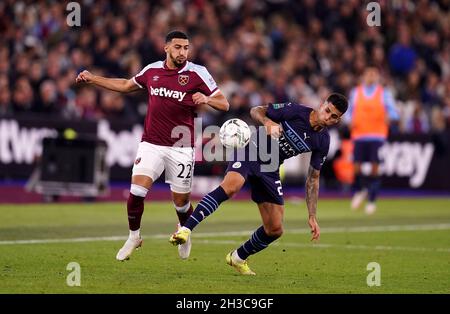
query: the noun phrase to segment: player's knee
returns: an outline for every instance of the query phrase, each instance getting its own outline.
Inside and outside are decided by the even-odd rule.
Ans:
[[[222,182],[221,186],[229,198],[231,198],[239,192],[242,186],[242,184],[238,181],[233,180],[230,180]]]
[[[281,225],[275,225],[273,226],[269,226],[271,227],[267,228],[266,233],[268,236],[275,238],[277,238],[281,237],[284,231],[283,226]]]
[[[231,198],[239,192],[240,188],[240,187],[233,185],[228,185],[226,186],[222,186],[222,187],[229,198]]]
[[[240,190],[245,182],[245,179],[239,174],[232,172],[231,173],[227,173],[227,174],[224,179],[220,185],[223,189],[229,198],[231,198],[240,191]]]
[[[142,197],[146,197],[147,193],[148,193],[148,189],[142,186],[135,184],[131,184],[130,191],[130,193],[136,196]]]

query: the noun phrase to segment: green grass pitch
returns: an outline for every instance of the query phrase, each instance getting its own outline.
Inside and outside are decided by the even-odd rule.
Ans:
[[[322,235],[319,243],[311,244],[307,223],[307,212],[304,201],[286,201],[285,234],[267,249],[250,258],[249,265],[258,275],[253,277],[241,276],[232,268],[225,264],[225,256],[230,250],[239,246],[261,223],[257,208],[252,202],[230,201],[222,205],[215,214],[199,225],[193,234],[193,247],[189,260],[180,260],[176,249],[167,242],[176,225],[176,215],[170,202],[147,202],[142,223],[143,247],[134,253],[129,261],[119,262],[114,259],[128,232],[125,203],[0,205],[0,293],[178,293],[183,286],[185,293],[257,293],[261,294],[324,293],[450,293],[450,199],[391,199],[379,200],[377,213],[368,217],[361,211],[352,213],[349,209],[349,200],[320,200],[318,214]],[[67,286],[66,279],[72,271],[65,268],[71,261],[80,264],[80,286]],[[380,264],[380,286],[368,286],[367,278],[371,271],[366,268],[371,261]]]

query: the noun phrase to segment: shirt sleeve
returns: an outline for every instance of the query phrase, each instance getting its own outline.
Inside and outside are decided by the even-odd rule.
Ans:
[[[292,103],[276,103],[274,104],[269,104],[267,109],[266,116],[272,120],[277,123],[279,123],[282,121],[286,121],[291,120],[294,116],[296,112],[295,107],[296,105]]]
[[[147,75],[145,75],[147,71],[145,70],[147,69],[144,69],[142,70],[132,78],[135,84],[141,88],[146,88],[147,84]]]
[[[311,155],[310,165],[315,169],[320,171],[322,166],[326,160],[328,153],[330,142],[330,138],[328,133],[327,136],[324,136],[321,141],[319,148],[313,151]]]
[[[197,73],[201,80],[200,79],[201,82],[199,86],[199,91],[205,95],[207,96],[211,96],[219,91],[218,87],[214,79],[205,67],[201,66],[196,69],[196,73]]]
[[[396,108],[395,107],[395,102],[392,94],[389,90],[385,88],[384,91],[383,96],[383,100],[385,105],[386,111],[388,115],[390,120],[395,120],[393,121],[399,120],[399,115]]]

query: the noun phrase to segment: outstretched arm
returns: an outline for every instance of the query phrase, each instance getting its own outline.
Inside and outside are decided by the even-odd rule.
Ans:
[[[318,240],[320,235],[320,229],[316,219],[317,205],[318,199],[319,185],[320,171],[315,169],[311,165],[309,168],[308,175],[306,181],[306,200],[307,208],[309,213],[309,217],[308,222],[311,229],[312,236],[312,240]]]
[[[267,134],[273,137],[274,138],[279,138],[281,134],[282,130],[280,125],[275,122],[268,117],[267,116],[267,110],[268,106],[266,105],[264,106],[258,106],[254,107],[250,110],[250,114],[253,120],[261,125],[263,125],[266,129]]]
[[[222,93],[220,90],[219,90],[211,96],[207,96],[200,92],[195,93],[192,98],[195,104],[198,105],[208,105],[218,110],[224,111],[228,111],[229,109],[229,104],[226,98]]]
[[[78,75],[76,79],[77,84],[82,82],[92,84],[114,91],[125,93],[131,92],[139,89],[139,86],[131,79],[111,78],[107,78],[100,76],[94,75],[88,71],[85,70]]]

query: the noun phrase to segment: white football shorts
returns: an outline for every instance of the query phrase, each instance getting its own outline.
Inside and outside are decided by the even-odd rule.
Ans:
[[[144,175],[150,177],[154,183],[159,178],[163,171],[165,171],[165,182],[169,184],[172,192],[179,193],[191,193],[194,165],[194,149],[191,147],[174,147],[157,145],[146,142],[140,142],[132,171],[132,175]]]

